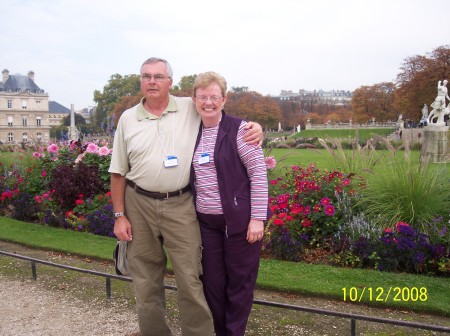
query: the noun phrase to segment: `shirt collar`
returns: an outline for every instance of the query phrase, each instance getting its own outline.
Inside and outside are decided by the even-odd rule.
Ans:
[[[145,119],[152,119],[150,120],[158,119],[160,118],[148,112],[144,107],[145,97],[143,97],[137,107],[137,115],[138,121],[141,121]],[[178,110],[177,102],[176,101],[172,95],[169,95],[169,102],[164,112],[162,113],[161,117],[166,114],[170,112],[177,112]]]

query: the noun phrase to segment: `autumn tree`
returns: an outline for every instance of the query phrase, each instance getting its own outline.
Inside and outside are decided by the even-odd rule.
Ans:
[[[140,101],[142,97],[142,93],[140,92],[133,96],[126,96],[122,97],[121,101],[115,104],[112,114],[111,113],[112,118],[112,122],[114,127],[117,125],[117,121],[118,121],[123,112],[138,104]]]
[[[93,119],[94,124],[98,126],[106,125],[108,117],[111,117],[114,110],[115,104],[120,103],[123,97],[137,95],[140,90],[140,84],[139,75],[132,74],[123,76],[119,74],[113,74],[104,88],[102,93],[98,90],[94,90],[94,101],[98,104]]]
[[[281,117],[281,113],[280,108],[275,100],[268,96],[263,96],[257,92],[249,91],[239,93],[231,92],[228,93],[228,98],[225,109],[228,114],[247,120],[258,122],[266,129],[276,127]]]
[[[374,118],[378,121],[396,120],[396,113],[394,109],[394,95],[395,87],[393,83],[389,82],[385,82],[369,86],[362,86],[354,91],[351,102],[352,112],[352,118],[354,122],[361,123],[365,123]]]
[[[439,80],[450,79],[450,46],[447,45],[438,47],[430,53],[406,58],[400,68],[401,70],[397,77],[396,82],[397,89],[395,93],[395,106],[398,111],[403,114],[404,118],[418,120],[421,115],[421,111],[424,104],[430,105],[434,100],[437,94],[437,84]]]

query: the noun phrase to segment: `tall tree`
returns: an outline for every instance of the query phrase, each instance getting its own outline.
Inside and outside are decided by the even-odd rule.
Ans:
[[[397,88],[395,95],[395,108],[402,113],[405,118],[417,120],[421,117],[421,111],[424,104],[430,105],[434,100],[437,94],[437,84],[439,80],[450,79],[450,45],[438,47],[430,53],[406,58],[400,69],[402,71],[398,74],[396,82]]]
[[[188,97],[192,95],[192,92],[195,79],[197,75],[193,74],[194,75],[182,76],[178,84],[173,86],[171,93],[176,96],[183,96]]]
[[[395,87],[393,83],[389,82],[385,82],[369,86],[362,86],[354,91],[353,94],[351,103],[352,111],[352,120],[358,123],[365,123],[374,118],[378,121],[396,120],[396,113],[394,109],[394,95]]]
[[[271,128],[275,128],[278,123],[281,119],[281,110],[278,104],[273,98],[266,96],[262,96],[261,94],[252,91],[248,91],[240,93],[228,92],[228,99],[225,108],[228,114],[247,120],[255,121],[259,123],[266,129]]]
[[[132,74],[123,76],[119,74],[114,74],[103,88],[103,92],[96,90],[94,92],[94,100],[97,104],[97,106],[94,117],[94,124],[98,126],[106,125],[108,117],[112,115],[115,105],[121,101],[123,97],[137,95],[140,90],[140,86],[139,75]]]

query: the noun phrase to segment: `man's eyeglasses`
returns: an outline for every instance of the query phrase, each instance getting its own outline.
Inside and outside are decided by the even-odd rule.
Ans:
[[[153,76],[155,82],[161,82],[170,77],[165,76],[161,74],[157,74],[153,75],[149,74],[145,74],[141,75],[141,80],[145,82],[150,82]]]
[[[218,101],[222,98],[224,97],[220,96],[196,96],[196,99],[203,103],[208,101],[209,100],[214,103]]]

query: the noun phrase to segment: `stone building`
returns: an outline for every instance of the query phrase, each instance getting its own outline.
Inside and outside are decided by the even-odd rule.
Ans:
[[[8,70],[2,70],[2,80],[0,83],[0,142],[9,144],[20,143],[47,143],[50,138],[49,107],[48,93],[37,86],[34,80],[34,71],[29,71],[27,76],[18,74],[11,75]]]

